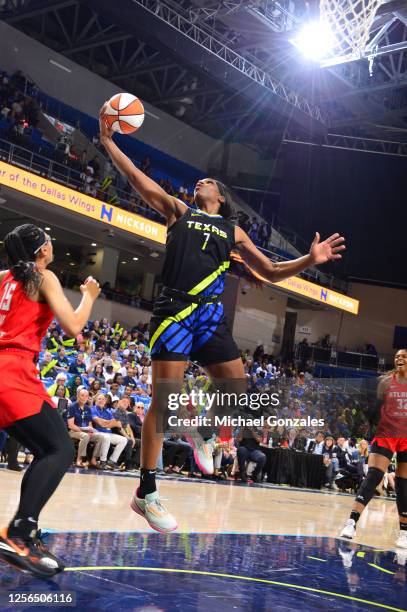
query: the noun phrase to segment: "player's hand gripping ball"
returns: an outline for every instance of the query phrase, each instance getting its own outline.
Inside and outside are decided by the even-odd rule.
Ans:
[[[105,104],[104,111],[104,118],[109,128],[116,132],[123,134],[129,134],[138,130],[141,126],[144,120],[144,108],[142,102],[134,95],[127,93],[120,93],[111,97],[109,101]]]

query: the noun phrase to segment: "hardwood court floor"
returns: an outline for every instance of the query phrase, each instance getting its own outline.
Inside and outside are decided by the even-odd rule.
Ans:
[[[327,492],[314,492],[282,487],[261,487],[250,485],[242,486],[231,483],[223,484],[198,482],[179,479],[161,479],[159,483],[159,490],[167,506],[176,517],[179,525],[178,533],[228,533],[301,535],[337,537],[341,527],[349,514],[353,497]],[[67,473],[60,486],[41,515],[41,527],[61,531],[127,531],[152,532],[146,522],[129,508],[129,502],[138,479],[134,476],[81,473]],[[395,533],[398,527],[396,503],[384,498],[374,498],[359,522],[356,543],[387,550],[394,547]],[[22,474],[0,468],[0,526],[4,525],[11,517],[16,507]]]
[[[406,578],[407,552],[393,550],[394,530],[398,527],[394,501],[375,499],[362,520],[356,542],[351,544],[336,537],[352,503],[350,496],[270,486],[245,486],[170,478],[160,479],[159,490],[179,522],[179,531],[166,535],[152,532],[143,520],[128,507],[137,479],[129,476],[81,473],[68,473],[42,515],[40,527],[47,531],[46,543],[53,552],[64,560],[67,566],[64,572],[47,581],[31,578],[0,562],[0,611],[41,611],[45,607],[17,605],[9,600],[16,595],[31,597],[39,593],[54,597],[67,592],[76,598],[74,607],[50,605],[44,609],[74,610],[123,610],[161,612],[235,612],[338,611],[391,610],[395,612],[407,612]],[[0,468],[0,525],[5,525],[14,512],[18,497],[21,475]]]

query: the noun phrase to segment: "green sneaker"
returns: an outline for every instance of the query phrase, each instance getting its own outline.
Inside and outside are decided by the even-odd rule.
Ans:
[[[144,517],[147,521],[151,528],[162,533],[166,533],[171,532],[177,529],[178,525],[175,518],[172,516],[161,502],[158,491],[146,495],[145,498],[138,498],[138,489],[137,489],[131,501],[130,505],[134,512]]]

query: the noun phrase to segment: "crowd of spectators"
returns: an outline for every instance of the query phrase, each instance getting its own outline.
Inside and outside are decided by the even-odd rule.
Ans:
[[[26,80],[24,75],[18,70],[9,77],[4,71],[0,73],[0,119],[2,123],[7,129],[7,135],[10,140],[22,144],[30,139],[32,129],[37,126],[39,118],[39,108],[35,98],[25,94]]]
[[[38,362],[38,370],[51,398],[64,419],[76,449],[75,466],[91,469],[133,471],[139,468],[142,423],[151,403],[151,361],[148,348],[148,324],[140,322],[128,331],[117,322],[112,325],[104,320],[90,322],[77,339],[66,338],[55,322],[51,324]],[[244,482],[266,480],[266,448],[280,448],[322,455],[326,471],[326,486],[332,489],[340,469],[347,469],[356,484],[363,478],[367,459],[369,426],[365,417],[365,400],[358,391],[314,377],[310,372],[298,372],[294,363],[286,363],[266,354],[261,344],[253,353],[247,350],[242,353],[249,397],[260,393],[277,394],[279,399],[277,407],[251,411],[256,417],[274,415],[275,422],[272,426],[266,421],[262,427],[220,427],[207,441],[208,447],[213,454],[215,470],[213,478],[237,478]],[[162,453],[156,468],[161,472],[202,477],[194,459],[192,447],[182,433],[170,430],[165,435]],[[191,362],[185,370],[185,390],[209,388],[210,382],[202,368]],[[17,462],[17,449],[10,439],[8,462],[10,469],[21,469]],[[301,426],[301,419],[316,419],[317,425]],[[0,439],[0,448],[4,445],[4,434]],[[199,408],[205,414],[204,405]]]

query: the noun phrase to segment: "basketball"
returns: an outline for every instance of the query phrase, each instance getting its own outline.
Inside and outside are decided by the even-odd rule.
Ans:
[[[129,134],[138,130],[144,122],[144,108],[142,102],[134,95],[127,93],[118,93],[111,97],[106,106],[106,119],[109,126],[116,132],[123,134]]]

